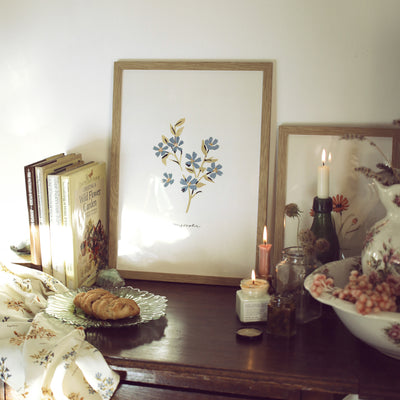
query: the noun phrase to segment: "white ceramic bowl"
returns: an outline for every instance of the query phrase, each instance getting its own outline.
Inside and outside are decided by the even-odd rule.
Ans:
[[[352,334],[367,344],[388,356],[398,359],[400,359],[400,313],[390,312],[383,312],[372,314],[362,315],[357,312],[354,304],[340,299],[325,291],[320,297],[313,297],[317,300],[332,307],[340,319]],[[351,270],[356,268],[360,260],[360,257],[355,257],[329,263],[320,267],[307,277],[304,284],[309,293],[315,274],[322,273],[334,279],[334,286],[342,288],[348,283],[348,279]]]

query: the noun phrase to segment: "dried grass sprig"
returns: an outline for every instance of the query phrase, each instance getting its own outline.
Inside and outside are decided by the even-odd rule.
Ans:
[[[381,154],[384,159],[385,163],[379,163],[375,166],[378,168],[378,171],[374,171],[370,168],[364,167],[363,166],[354,168],[356,169],[354,170],[360,172],[367,177],[375,180],[379,182],[385,186],[389,186],[400,183],[400,170],[392,167],[392,165],[379,146],[374,142],[370,140],[365,136],[356,134],[346,134],[339,138],[345,140],[352,140],[367,141],[372,146]]]
[[[367,141],[371,146],[376,148],[377,151],[381,154],[385,161],[387,165],[391,167],[391,163],[390,161],[383,152],[380,148],[380,147],[376,145],[376,143],[368,139],[366,136],[357,134],[346,134],[341,137],[340,136],[340,140],[352,140]]]

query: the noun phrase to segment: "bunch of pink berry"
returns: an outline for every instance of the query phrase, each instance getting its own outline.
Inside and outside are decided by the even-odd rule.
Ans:
[[[310,291],[313,296],[318,297],[325,291],[334,289],[333,288],[333,282],[334,282],[332,278],[328,278],[323,274],[316,274],[314,277],[312,284],[310,288]]]
[[[341,299],[349,301],[355,304],[357,312],[363,315],[383,311],[395,312],[397,308],[396,303],[396,288],[392,285],[390,279],[379,283],[373,276],[369,276],[361,274],[357,271],[353,270],[350,275],[348,284],[342,289],[338,288],[333,293],[333,295]]]

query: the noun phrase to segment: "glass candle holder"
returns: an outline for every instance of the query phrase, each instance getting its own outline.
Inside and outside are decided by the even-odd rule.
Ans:
[[[267,293],[270,284],[265,279],[243,279],[240,284],[241,290],[236,291],[236,311],[240,321],[245,323],[250,322],[258,322],[267,320],[268,302],[269,304],[270,297]]]
[[[263,279],[255,278],[257,279],[242,279],[240,283],[241,290],[243,291],[244,295],[246,295],[252,297],[261,297],[268,293],[267,292],[269,287],[269,284],[267,280]]]

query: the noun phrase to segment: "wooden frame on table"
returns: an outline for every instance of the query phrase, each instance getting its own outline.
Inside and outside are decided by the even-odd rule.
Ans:
[[[250,275],[257,262],[257,244],[262,242],[263,227],[266,223],[273,63],[269,62],[241,62],[119,61],[114,64],[113,122],[110,179],[109,252],[110,266],[118,269],[122,276],[127,278],[228,285],[237,285],[240,279]]]
[[[332,161],[330,165],[330,196],[340,201],[337,195],[343,195],[344,209],[338,206],[333,214],[338,234],[345,256],[357,255],[362,245],[365,231],[383,211],[375,192],[367,179],[360,173],[353,170],[358,166],[365,166],[376,170],[376,163],[386,161],[374,146],[369,145],[369,141],[373,141],[380,146],[395,167],[400,167],[400,129],[390,126],[377,127],[331,126],[303,126],[281,125],[279,129],[278,156],[275,209],[273,261],[275,266],[280,260],[283,248],[297,245],[297,231],[311,226],[312,218],[309,212],[312,207],[313,198],[317,193],[317,169],[321,162],[321,152],[323,148],[332,153]],[[295,202],[302,212],[300,219],[284,216],[285,205]],[[370,140],[340,140],[346,135],[358,135]]]

